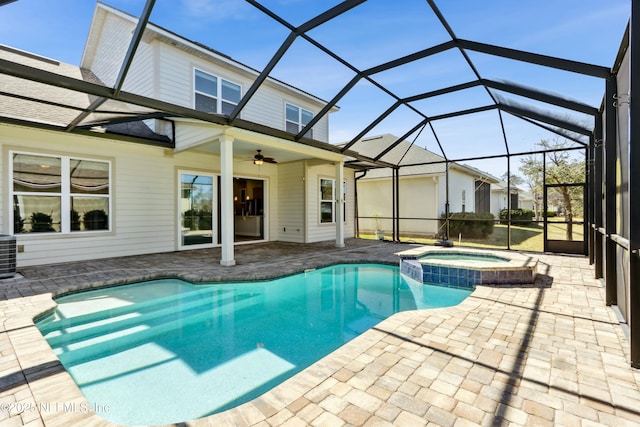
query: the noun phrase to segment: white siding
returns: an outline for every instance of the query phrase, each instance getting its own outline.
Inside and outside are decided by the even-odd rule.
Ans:
[[[335,179],[335,165],[308,166],[306,179],[308,196],[307,201],[307,216],[308,220],[307,243],[331,240],[336,238],[336,229],[335,224],[324,224],[320,223],[320,178],[326,178]],[[354,172],[352,169],[344,168],[344,177],[347,184],[346,205],[346,221],[344,231],[345,238],[354,237],[354,216],[355,212],[354,199]],[[336,190],[341,191],[342,183],[336,183]]]
[[[161,100],[190,108],[194,107],[193,69],[197,68],[227,80],[240,84],[244,95],[257,76],[230,64],[215,60],[208,61],[201,57],[193,55],[161,41],[155,40],[149,42],[146,37],[141,41],[126,79],[123,89],[129,92],[157,98]],[[281,130],[285,130],[284,109],[285,102],[289,102],[317,114],[323,105],[317,101],[298,92],[271,82],[265,82],[244,108],[240,118]],[[98,41],[93,62],[87,65],[106,85],[113,86],[131,38],[131,32],[134,27],[132,23],[114,15],[106,14],[103,29]],[[328,142],[329,125],[327,116],[314,126],[314,139]]]
[[[180,151],[214,139],[222,133],[222,130],[214,129],[211,125],[202,123],[186,123],[176,122],[175,125],[176,150]]]
[[[449,195],[450,213],[462,212],[462,191],[465,190],[465,212],[474,212],[475,208],[475,178],[469,175],[450,168],[449,173]],[[439,214],[445,213],[446,187],[446,181],[444,176],[440,179],[439,186]]]
[[[162,45],[157,49],[158,59],[158,85],[159,91],[157,95],[161,100],[186,107],[193,108],[193,66],[187,56],[177,49],[166,45]]]
[[[19,245],[24,245],[24,252],[18,254],[18,265],[22,266],[108,257],[172,251],[177,250],[177,182],[178,170],[200,170],[215,174],[219,173],[219,157],[201,152],[188,152],[172,155],[161,148],[69,134],[30,129],[15,126],[1,125],[0,142],[3,160],[0,172],[3,194],[9,195],[8,170],[8,151],[15,150],[36,153],[44,153],[81,156],[87,158],[106,159],[112,161],[112,231],[92,234],[84,233],[38,235],[18,234],[17,239]],[[258,169],[250,162],[237,159],[234,165],[234,175],[248,178],[265,179],[267,184],[269,233],[275,239],[278,222],[278,165],[263,165]],[[0,218],[1,233],[8,234],[12,231],[7,220],[12,203],[8,196],[1,200]],[[286,203],[290,216],[299,215],[299,228],[303,222],[303,203],[289,207]],[[298,183],[301,193],[304,189],[301,179]]]
[[[148,97],[154,97],[155,70],[154,63],[154,54],[153,47],[146,43],[140,43],[138,47],[130,68],[125,79],[123,90]]]
[[[438,232],[438,207],[436,203],[438,190],[437,181],[430,177],[401,177],[399,187],[400,218],[432,218],[428,220],[400,220],[400,233],[415,236],[420,235],[431,236]],[[387,233],[391,233],[393,228],[391,219],[381,219],[385,217],[390,218],[392,213],[392,195],[391,180],[386,179],[359,180],[358,187],[358,211],[360,216],[370,218],[362,218],[359,223],[361,233],[372,234],[378,225]],[[376,221],[375,216],[381,217]]]
[[[243,119],[278,129],[284,129],[284,102],[281,94],[268,86],[264,86],[258,91],[247,104],[243,112]]]
[[[285,129],[285,104],[286,102],[312,112],[314,116],[320,111],[321,107],[316,103],[309,102],[301,98],[288,94],[284,94],[271,85],[265,84],[261,88],[254,96],[247,105],[244,111],[244,119],[258,123],[278,129]],[[328,142],[328,116],[326,116],[313,127],[313,139]]]
[[[507,208],[506,191],[502,189],[491,190],[491,212],[498,220],[500,217],[500,211]]]
[[[277,240],[290,242],[305,243],[305,213],[304,202],[305,198],[304,194],[305,190],[304,179],[304,162],[299,162],[283,163],[278,166],[278,225]]]
[[[122,63],[130,43],[132,31],[135,27],[131,23],[113,15],[106,16],[93,59],[92,63],[87,65],[100,80],[107,86],[113,86],[120,70]]]
[[[17,235],[18,244],[24,245],[24,253],[18,253],[18,265],[29,265],[105,257],[170,251],[175,249],[176,220],[175,209],[174,172],[173,159],[163,156],[163,150],[141,145],[121,143],[66,134],[5,127],[0,138],[3,148],[3,156],[7,156],[9,149],[15,149],[30,152],[43,152],[65,155],[75,155],[90,158],[104,158],[112,161],[112,206],[111,217],[113,225],[113,232],[89,234],[81,233],[66,235],[54,234],[46,235]],[[8,215],[10,199],[2,199],[4,215]],[[2,176],[6,176],[8,163],[4,162]],[[3,232],[10,233],[8,224],[4,224]],[[4,186],[4,194],[8,194],[8,186]]]

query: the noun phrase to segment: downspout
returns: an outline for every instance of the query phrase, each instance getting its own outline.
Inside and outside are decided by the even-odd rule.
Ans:
[[[399,182],[400,176],[399,171],[399,167],[393,170],[396,176],[395,185],[395,198],[396,196],[395,203],[396,208],[395,217],[395,225],[396,235],[394,241],[400,242],[400,187]]]
[[[445,206],[446,228],[446,235],[444,240],[447,241],[449,240],[450,230],[450,223],[449,216],[450,218],[449,189],[449,164],[448,160],[445,164]]]
[[[507,250],[511,250],[511,208],[512,210],[511,201],[511,181],[510,156],[507,156],[507,210],[508,208],[507,217]]]
[[[355,230],[356,238],[359,238],[359,222],[358,199],[358,183],[359,179],[364,178],[367,174],[368,170],[364,170],[360,176],[355,176],[354,193],[354,214]]]

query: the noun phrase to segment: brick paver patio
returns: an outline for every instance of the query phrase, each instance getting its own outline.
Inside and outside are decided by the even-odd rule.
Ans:
[[[398,313],[255,400],[228,411],[182,424],[192,426],[236,425],[241,426],[422,426],[524,425],[529,426],[640,426],[640,371],[630,368],[627,337],[612,310],[604,305],[604,289],[584,257],[545,255],[532,255],[540,258],[538,279],[533,286],[480,286],[460,305],[449,308]],[[105,426],[110,424],[95,414],[32,322],[34,317],[54,306],[51,295],[89,287],[124,283],[162,277],[176,277],[193,281],[226,281],[267,278],[341,262],[371,261],[398,264],[397,252],[410,248],[406,245],[351,239],[339,250],[328,243],[305,245],[278,243],[237,246],[235,267],[220,267],[218,249],[182,252],[23,268],[15,278],[0,281],[0,310],[2,321],[0,336],[0,426]]]

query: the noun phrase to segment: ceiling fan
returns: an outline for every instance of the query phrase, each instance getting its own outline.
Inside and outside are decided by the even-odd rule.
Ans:
[[[254,155],[253,159],[253,163],[256,165],[261,165],[264,163],[268,163],[277,164],[277,162],[274,158],[270,157],[266,157],[261,154],[262,149],[257,149],[257,154]]]

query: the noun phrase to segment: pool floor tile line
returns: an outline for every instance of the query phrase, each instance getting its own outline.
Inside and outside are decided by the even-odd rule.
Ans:
[[[381,425],[399,426],[432,425],[600,425],[611,426],[640,425],[640,372],[629,367],[628,341],[612,309],[604,305],[604,290],[585,258],[540,254],[525,254],[539,258],[538,275],[535,285],[479,285],[471,296],[456,307],[398,313],[260,397],[229,411],[184,423],[189,426],[240,426]],[[88,403],[35,327],[33,317],[55,306],[50,296],[79,289],[164,277],[177,277],[198,282],[260,280],[343,262],[380,262],[398,264],[397,253],[412,246],[366,240],[348,239],[344,248],[334,248],[331,243],[309,244],[269,243],[236,247],[236,267],[219,266],[219,249],[201,250],[22,268],[16,278],[0,280],[0,425],[103,426],[112,425],[86,408]]]

